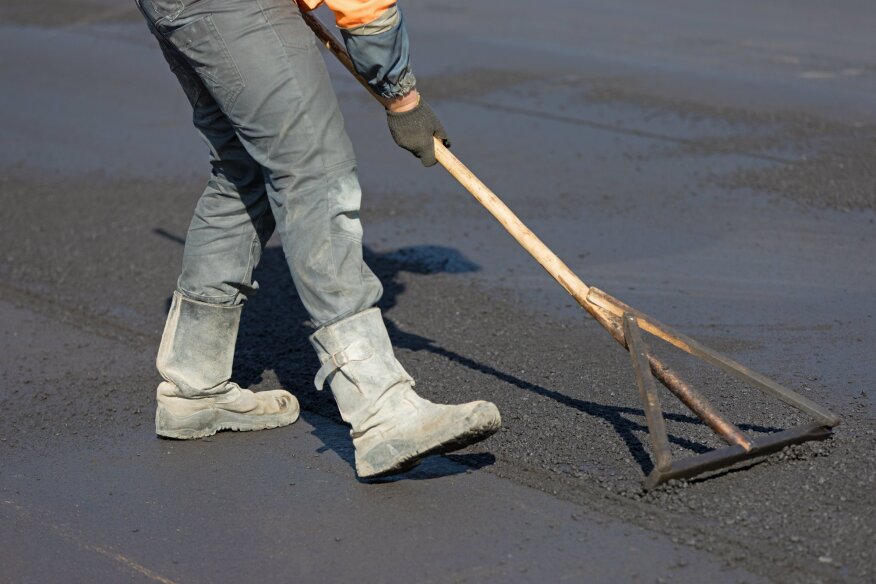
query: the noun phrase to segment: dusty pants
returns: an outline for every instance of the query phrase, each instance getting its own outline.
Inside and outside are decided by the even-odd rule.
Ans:
[[[277,229],[296,289],[315,325],[322,326],[374,306],[383,291],[379,281],[363,261],[359,212],[361,195],[352,147],[324,64],[312,34],[291,0],[136,0],[193,107],[193,123],[209,147],[212,173],[189,226],[178,288],[186,297],[214,304],[239,304],[258,288],[251,276],[267,241]]]

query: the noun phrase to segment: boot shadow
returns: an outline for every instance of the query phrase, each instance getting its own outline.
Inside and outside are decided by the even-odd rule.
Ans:
[[[302,406],[302,416],[313,428],[312,433],[324,443],[323,449],[331,450],[354,468],[354,452],[347,425],[342,420],[329,390],[315,391],[312,382],[320,365],[307,338],[314,330],[295,290],[282,249],[278,247],[269,247],[264,250],[261,261],[254,274],[254,279],[267,284],[248,300],[242,317],[233,367],[232,378],[244,388],[263,382],[265,371],[273,370],[281,385],[295,394]],[[385,253],[377,253],[366,247],[363,251],[366,262],[382,281],[384,293],[378,305],[385,314],[392,309],[406,289],[398,276],[403,272],[422,274],[469,272],[479,270],[478,266],[453,249],[439,246],[412,246]],[[410,471],[382,479],[362,481],[369,483],[393,482],[399,480],[423,480],[468,472],[493,464],[495,457],[485,454],[462,454],[450,456],[431,456]],[[392,339],[401,334],[390,321],[386,321]]]
[[[378,484],[395,482],[401,480],[425,480],[465,473],[491,465],[495,462],[495,457],[488,453],[472,453],[470,454],[452,454],[441,456],[431,456],[425,459],[417,466],[404,473],[376,479],[362,479],[357,477],[358,481],[364,484]],[[308,411],[302,411],[301,417],[314,429],[310,432],[325,444],[316,451],[320,453],[330,450],[355,469],[355,452],[349,434],[349,427]]]

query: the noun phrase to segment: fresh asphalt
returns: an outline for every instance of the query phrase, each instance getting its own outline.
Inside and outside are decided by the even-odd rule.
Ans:
[[[0,397],[0,582],[409,581],[865,582],[876,578],[876,469],[872,390],[876,303],[876,150],[874,5],[861,1],[688,1],[406,2],[420,85],[449,130],[456,152],[585,280],[830,407],[844,417],[831,441],[793,448],[753,467],[643,493],[640,477],[651,469],[643,418],[627,357],[441,169],[425,170],[391,143],[380,112],[345,71],[328,61],[360,162],[367,258],[386,284],[383,305],[399,355],[425,396],[445,401],[491,398],[503,412],[502,432],[460,454],[431,460],[400,478],[372,485],[355,481],[348,438],[329,396],[312,388],[315,360],[305,338],[309,331],[276,242],[271,243],[257,275],[262,288],[246,309],[235,366],[236,379],[259,390],[282,385],[297,393],[305,409],[291,428],[191,442],[159,441],[152,432],[153,359],[179,264],[186,225],[207,169],[204,149],[190,129],[186,102],[131,3],[54,1],[47,3],[6,2],[0,9],[0,155],[3,216],[0,292],[4,386]],[[706,368],[653,343],[746,432],[772,432],[805,418]],[[664,401],[675,456],[701,452],[721,444],[666,393]]]

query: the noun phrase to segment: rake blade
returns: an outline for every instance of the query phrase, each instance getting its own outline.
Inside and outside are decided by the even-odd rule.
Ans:
[[[747,452],[740,446],[731,446],[692,456],[673,462],[668,470],[664,471],[656,468],[643,480],[645,488],[650,489],[670,480],[688,478],[707,472],[729,467],[741,462],[761,458],[778,451],[786,446],[814,440],[823,440],[829,438],[832,433],[831,429],[817,422],[803,425],[755,439],[752,449]]]
[[[729,422],[690,386],[675,375],[667,376],[662,368],[653,365],[656,360],[651,356],[639,325],[641,319],[647,316],[631,311],[622,312],[621,325],[612,328],[623,335],[623,343],[630,352],[637,384],[644,408],[654,462],[654,470],[644,479],[644,488],[650,489],[673,479],[689,478],[707,472],[729,467],[741,462],[760,459],[789,445],[814,440],[823,440],[831,436],[834,414],[822,409],[826,415],[818,415],[816,421],[755,439],[745,435]],[[720,436],[729,442],[731,446],[673,461],[669,450],[668,437],[659,400],[655,390],[655,376],[699,417],[705,421]],[[790,402],[808,413],[808,409],[793,403],[799,396],[790,390],[782,388],[790,397],[782,401]],[[748,375],[738,372],[740,376],[758,386]]]

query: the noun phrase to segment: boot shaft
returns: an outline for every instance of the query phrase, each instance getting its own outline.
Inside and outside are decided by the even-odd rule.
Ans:
[[[342,416],[352,427],[357,472],[360,477],[374,477],[402,471],[409,468],[424,456],[456,450],[492,434],[500,427],[501,419],[495,405],[482,401],[459,405],[435,404],[417,395],[413,388],[413,380],[396,359],[380,312],[376,307],[317,330],[310,338],[322,364],[316,380],[318,390],[328,380]]]
[[[343,419],[353,427],[354,434],[363,432],[381,423],[384,416],[403,406],[414,411],[417,397],[411,389],[414,384],[413,380],[396,359],[380,310],[372,308],[320,329],[310,336],[310,341],[316,351],[322,366],[315,379],[316,389],[321,390],[325,381],[329,383]],[[394,406],[388,409],[383,406],[392,401]],[[398,399],[400,393],[411,399]]]
[[[230,380],[234,353],[242,309],[242,305],[231,306],[210,304],[190,299],[175,290],[156,361],[157,368],[162,377],[177,387],[182,397],[196,397],[226,392],[225,384]]]

